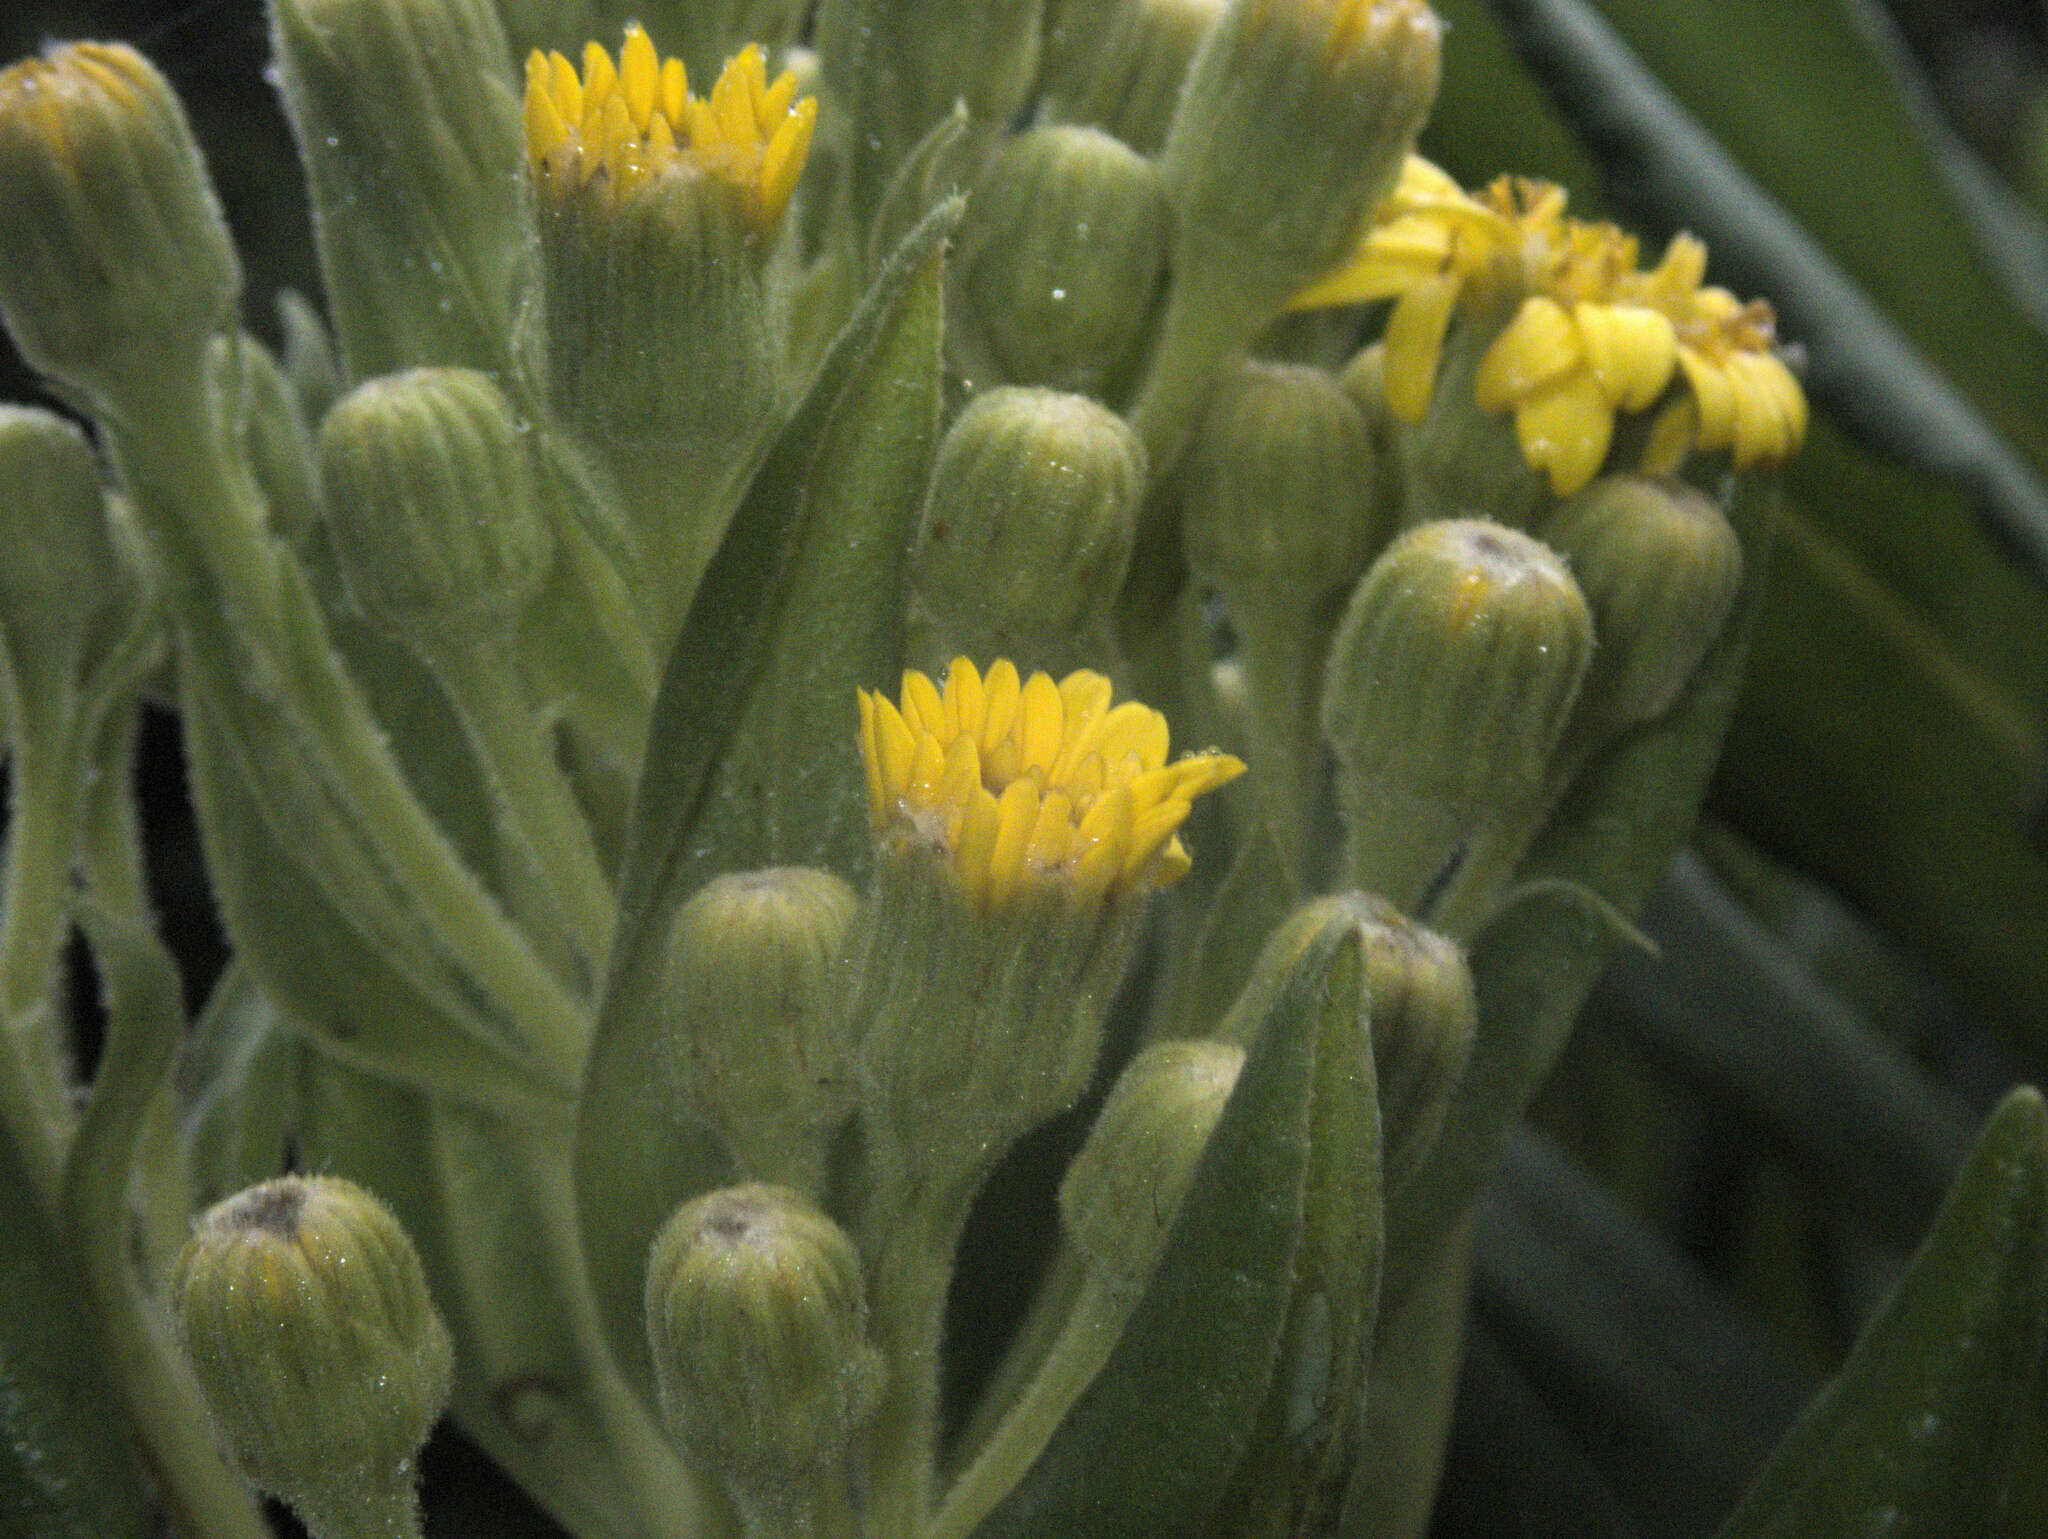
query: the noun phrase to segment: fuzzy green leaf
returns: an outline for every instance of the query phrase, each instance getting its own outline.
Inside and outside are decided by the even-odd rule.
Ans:
[[[1896,1294],[1859,1341],[1838,1376],[1810,1406],[1721,1531],[1721,1539],[1846,1539],[1867,1534],[1968,1537],[1991,1533],[2003,1506],[2021,1414],[2036,1385],[2048,1330],[2048,1113],[2038,1092],[2026,1087],[2009,1094],[1995,1112]]]
[[[1107,1363],[1014,1489],[975,1532],[975,1539],[1163,1539],[1203,1533],[1247,1445],[1276,1367],[1303,1231],[1317,1057],[1329,1010],[1356,1009],[1357,940],[1327,933],[1311,949],[1267,1019],[1214,1133],[1153,1277]]]
[[[0,1530],[59,1539],[142,1539],[156,1531],[156,1518],[127,1429],[127,1414],[105,1376],[87,1312],[78,1307],[86,1288],[37,1208],[34,1192],[7,1139],[0,1137]]]

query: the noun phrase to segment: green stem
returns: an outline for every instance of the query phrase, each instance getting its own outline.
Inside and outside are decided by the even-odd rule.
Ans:
[[[122,1393],[176,1532],[206,1539],[270,1539],[247,1485],[224,1461],[202,1391],[170,1336],[160,1309],[142,1294],[130,1259],[127,1199],[139,1134],[151,1102],[166,1081],[183,1030],[176,971],[166,952],[127,916],[98,916],[90,909],[84,917],[106,980],[111,1024],[100,1072],[62,1176],[61,1232],[83,1275],[104,1365]]]
[[[140,508],[170,549],[179,626],[226,626],[236,654],[246,657],[251,677],[219,686],[247,688],[272,701],[295,724],[303,748],[409,894],[424,924],[446,943],[563,1084],[577,1083],[588,1038],[587,1018],[464,864],[408,786],[378,722],[340,663],[307,584],[287,553],[263,532],[265,507],[247,464],[235,458],[209,407],[196,367],[188,390],[161,390],[144,413],[130,415],[113,429],[120,460]]]
[[[871,1326],[888,1365],[888,1381],[872,1432],[871,1532],[875,1539],[912,1539],[921,1533],[932,1502],[938,1432],[940,1348],[946,1298],[968,1209],[983,1172],[945,1192],[913,1187],[898,1169],[887,1170],[864,1227],[872,1238]]]
[[[1299,879],[1306,875],[1320,759],[1319,710],[1323,661],[1332,628],[1319,604],[1305,604],[1299,592],[1224,593],[1224,600],[1237,638],[1247,686],[1250,772],[1269,828],[1290,871]]]
[[[947,1494],[944,1505],[921,1539],[965,1539],[1011,1490],[1044,1449],[1065,1416],[1106,1363],[1137,1300],[1132,1296],[1115,1296],[1092,1277],[1086,1277],[1054,1345],[1020,1397],[979,1454]]]
[[[54,1132],[70,1124],[68,1085],[59,1033],[64,1015],[51,996],[56,980],[55,962],[68,927],[71,881],[78,838],[81,796],[77,744],[78,702],[68,668],[35,667],[34,677],[21,677],[13,702],[14,752],[4,898],[0,916],[0,999],[10,1048],[25,1077],[23,1092]]]
[[[552,736],[528,705],[519,686],[509,638],[466,644],[451,638],[427,649],[427,660],[459,714],[492,789],[495,814],[508,838],[531,857],[533,868],[562,915],[591,977],[602,976],[616,915],[616,902],[583,815],[554,756]]]
[[[647,1409],[627,1383],[606,1340],[579,1237],[571,1175],[566,1162],[547,1160],[523,1164],[525,1179],[544,1218],[546,1256],[563,1304],[570,1340],[582,1367],[583,1385],[625,1484],[621,1499],[636,1518],[641,1539],[693,1539],[719,1531],[703,1498],[661,1435]]]

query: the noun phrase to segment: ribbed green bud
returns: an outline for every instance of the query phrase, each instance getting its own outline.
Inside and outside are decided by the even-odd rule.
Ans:
[[[1391,185],[1436,95],[1442,25],[1422,0],[1236,0],[1197,53],[1160,157],[1177,218],[1177,266],[1187,254],[1241,268],[1241,283],[1267,290],[1276,302],[1344,256],[1371,207]]]
[[[238,259],[183,108],[165,80],[143,56],[122,44],[58,45],[0,71],[0,314],[26,360],[41,372],[96,394],[132,390],[165,370],[191,369],[206,338],[232,323],[241,283]]]
[[[1088,128],[1044,127],[1006,140],[977,182],[961,225],[953,266],[969,353],[980,353],[999,380],[1114,397],[1127,380],[1151,319],[1169,248],[1170,214],[1163,185],[1153,163],[1107,134]]]
[[[524,142],[507,41],[493,0],[274,0],[270,8],[279,83],[306,169],[322,272],[346,368],[358,380],[418,364],[458,364],[498,371],[508,363],[514,321],[530,269],[521,179]]]
[[[483,628],[502,631],[537,593],[552,559],[552,535],[537,505],[527,443],[511,405],[486,374],[470,370],[435,367],[373,380],[341,399],[321,425],[320,456],[331,533],[353,598],[368,618],[409,639]]]
[[[782,868],[717,876],[680,907],[671,930],[662,997],[664,1025],[685,1097],[726,1139],[746,1175],[817,1194],[828,1142],[857,1101],[853,1054],[843,1017],[842,947],[860,904],[854,890],[834,874],[805,868]]]
[[[1599,643],[1585,682],[1580,710],[1596,731],[1622,728],[1654,719],[1668,710],[1725,624],[1741,583],[1743,565],[1740,539],[1719,507],[1701,493],[1676,480],[1620,475],[1598,478],[1561,505],[1542,530],[1545,541],[1565,556],[1592,610]]]
[[[960,654],[979,659],[1002,657],[1053,671],[1104,660],[1109,610],[1127,569],[1145,477],[1143,450],[1120,416],[1084,396],[1037,389],[1003,388],[986,392],[967,405],[941,443],[913,560],[915,588],[934,632],[932,661]]]
[[[1437,91],[1441,23],[1421,0],[1236,0],[1197,52],[1159,160],[1176,218],[1167,301],[1132,416],[1158,472],[1170,468],[1193,431],[1217,371],[1248,349],[1292,296],[1348,253],[1373,205],[1391,188]]]
[[[295,1506],[317,1534],[371,1531],[332,1522],[332,1514],[396,1503],[410,1509],[416,1456],[451,1393],[452,1356],[449,1335],[432,1304],[411,1241],[388,1209],[364,1189],[336,1178],[291,1176],[265,1182],[219,1204],[204,1214],[175,1263],[170,1292],[174,1322],[227,1443],[252,1481]]]
[[[1291,864],[1303,871],[1322,774],[1317,714],[1324,660],[1343,599],[1388,531],[1375,505],[1373,458],[1364,415],[1333,378],[1319,368],[1250,361],[1239,366],[1216,388],[1177,475],[1185,557],[1194,574],[1216,589],[1235,635],[1247,693],[1250,763],[1269,826]]]
[[[1373,458],[1364,415],[1334,379],[1319,368],[1249,361],[1224,380],[1214,393],[1179,473],[1185,555],[1192,570],[1230,598],[1259,599],[1298,611],[1354,584],[1383,535],[1372,504]]]
[[[1141,1290],[1158,1262],[1210,1135],[1235,1084],[1245,1056],[1241,1047],[1219,1042],[1167,1040],[1145,1049],[1124,1069],[1061,1184],[1058,1201],[1066,1233],[1092,1272],[1114,1294],[1129,1295]]]
[[[1464,843],[1493,824],[1525,815],[1543,797],[1547,773],[1592,654],[1594,625],[1585,601],[1560,557],[1535,539],[1483,519],[1427,523],[1404,534],[1377,560],[1355,591],[1333,644],[1323,698],[1322,723],[1337,756],[1339,799],[1350,833],[1353,881],[1412,913]]]
[[[1164,143],[1195,53],[1227,9],[1227,0],[1070,0],[1059,6],[1048,28],[1045,45],[1046,71],[1041,86],[1044,112],[1053,118],[1102,126],[1136,151],[1151,154]]]
[[[74,649],[119,597],[122,569],[109,532],[102,486],[92,450],[80,428],[43,409],[0,403],[0,626],[38,647]]]
[[[647,1273],[647,1327],[664,1416],[679,1447],[694,1466],[726,1484],[744,1513],[769,1517],[846,1480],[841,1466],[852,1440],[873,1412],[884,1378],[880,1356],[867,1340],[867,1304],[860,1258],[850,1237],[798,1193],[773,1186],[747,1185],[717,1191],[679,1208],[653,1243]]]
[[[1220,1033],[1225,1039],[1243,1041],[1258,1028],[1311,944],[1332,925],[1345,925],[1359,934],[1365,975],[1363,1002],[1367,1013],[1382,1135],[1381,1180],[1385,1191],[1393,1192],[1434,1144],[1451,1094],[1462,1074],[1477,1023],[1476,993],[1464,952],[1455,942],[1404,917],[1381,898],[1355,890],[1306,902],[1273,930]]]

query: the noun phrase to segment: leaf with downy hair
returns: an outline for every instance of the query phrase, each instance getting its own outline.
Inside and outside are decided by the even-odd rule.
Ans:
[[[1722,1529],[1718,1539],[1834,1539],[1883,1533],[1970,1536],[1992,1533],[2002,1511],[2022,1414],[2037,1386],[2048,1329],[2048,1119],[2039,1092],[2026,1087],[2010,1093],[1995,1112],[1898,1290],[1855,1346],[1839,1374],[1808,1408]]]
[[[1163,1539],[1204,1533],[1250,1440],[1278,1361],[1304,1223],[1318,1046],[1327,1009],[1356,1008],[1358,940],[1334,930],[1317,939],[1267,1019],[1205,1151],[1159,1263],[1108,1361],[1015,1487],[974,1532],[974,1539]],[[1352,974],[1348,1000],[1339,973]]]

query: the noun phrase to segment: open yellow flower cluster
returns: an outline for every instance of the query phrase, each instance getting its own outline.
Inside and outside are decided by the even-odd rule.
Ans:
[[[1644,469],[1672,471],[1690,450],[1728,450],[1739,469],[1782,460],[1797,447],[1805,432],[1807,406],[1797,380],[1773,351],[1774,327],[1770,306],[1704,284],[1706,247],[1689,235],[1676,236],[1656,268],[1642,269],[1637,239],[1613,225],[1569,218],[1564,190],[1548,183],[1504,177],[1473,194],[1421,157],[1409,156],[1395,191],[1383,204],[1352,258],[1294,299],[1296,309],[1395,299],[1386,334],[1385,394],[1397,419],[1419,423],[1430,402],[1445,338],[1460,303],[1475,312],[1516,305],[1480,361],[1474,383],[1475,402],[1484,412],[1512,412],[1523,457],[1561,496],[1579,489],[1598,471],[1611,446],[1617,412],[1643,412],[1662,400],[1677,377],[1683,390],[1665,403],[1651,429]]]
[[[1168,726],[1160,712],[1132,700],[1111,707],[1111,681],[1093,670],[1076,670],[1057,683],[1042,671],[1022,680],[1013,662],[998,659],[984,676],[964,657],[952,661],[942,688],[918,671],[904,673],[900,707],[878,692],[860,694],[860,746],[874,826],[943,851],[968,900],[985,909],[1003,904],[1030,878],[1053,879],[1084,900],[1167,885],[1189,870],[1189,856],[1177,836],[1194,798],[1237,777],[1245,765],[1230,755],[1205,751],[1167,764]]]
[[[529,157],[538,183],[553,175],[581,186],[603,179],[620,196],[672,167],[718,179],[743,195],[755,233],[772,234],[803,170],[816,121],[816,98],[798,98],[795,75],[785,70],[771,85],[760,46],[749,44],[727,62],[706,98],[691,94],[681,58],[660,59],[646,31],[636,23],[627,27],[617,63],[594,41],[585,44],[581,75],[565,54],[533,52],[527,62],[525,121]]]

